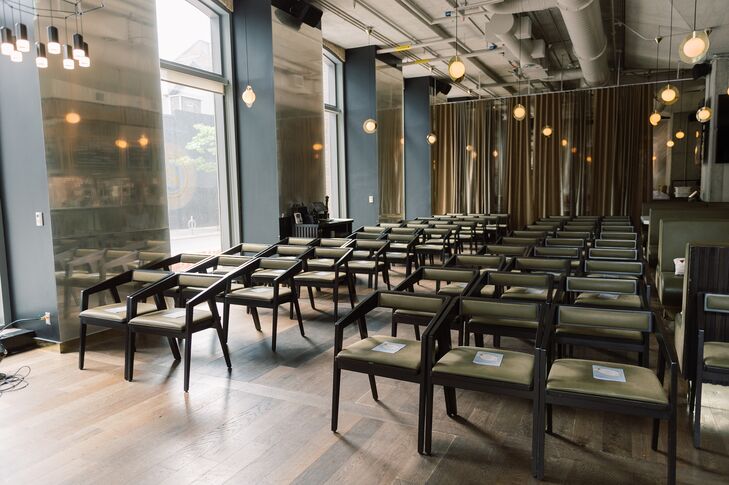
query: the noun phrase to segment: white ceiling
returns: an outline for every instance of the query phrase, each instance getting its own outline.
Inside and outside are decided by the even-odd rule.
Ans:
[[[385,47],[402,44],[427,42],[455,36],[455,19],[441,24],[431,25],[432,20],[442,17],[456,6],[455,0],[312,0],[323,11],[322,32],[325,39],[344,48],[353,48],[370,44]],[[656,64],[656,45],[653,39],[659,32],[666,38],[661,42],[659,69],[669,69],[668,56],[671,0],[600,0],[604,26],[610,49],[609,56],[611,70],[621,64],[621,79],[637,70],[639,74],[650,76]],[[526,76],[533,80],[543,75],[580,66],[572,51],[571,43],[558,8],[523,14],[532,20],[532,38],[546,40],[548,57],[540,60],[542,67]],[[514,86],[479,88],[488,85],[516,81],[513,72],[517,59],[512,53],[499,49],[494,53],[486,53],[477,57],[465,59],[468,76],[459,88],[451,90],[451,96],[465,96],[469,88],[478,95],[507,95],[514,92]],[[729,52],[729,0],[698,0],[697,29],[712,27],[710,55]],[[424,49],[412,49],[409,54],[421,59],[446,58],[425,64],[405,66],[403,72],[405,77],[423,76],[432,73],[437,77],[446,78],[448,57],[455,54],[454,42],[444,42]],[[458,27],[459,53],[485,49],[488,43],[499,41],[484,34],[489,17],[485,14],[461,19]],[[694,0],[674,0],[671,71],[676,69],[677,50],[683,36],[678,34],[690,30],[693,23]],[[546,84],[533,81],[532,90],[559,89],[559,83]],[[370,37],[365,30],[369,25],[374,29]],[[623,50],[623,60],[615,53]]]

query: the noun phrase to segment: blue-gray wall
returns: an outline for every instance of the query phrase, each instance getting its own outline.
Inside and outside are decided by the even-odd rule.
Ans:
[[[355,228],[362,225],[372,225],[377,224],[380,204],[379,199],[378,154],[377,134],[366,134],[361,127],[367,118],[376,118],[376,86],[375,67],[376,45],[346,50],[346,61],[344,65],[344,97],[346,160],[347,216],[353,218]],[[368,202],[368,196],[373,196],[373,203]]]
[[[47,325],[41,321],[29,322],[18,326],[34,329],[39,337],[55,341],[59,340],[53,249],[49,200],[38,71],[33,61],[14,64],[5,55],[0,60],[0,125],[0,190],[2,199],[4,231],[9,277],[9,293],[12,319],[34,318],[47,311],[52,313],[53,325]],[[45,219],[45,227],[35,227],[35,211],[43,211]]]
[[[426,140],[426,135],[431,131],[430,110],[430,90],[431,78],[427,77],[405,78],[404,83],[404,127],[405,149],[405,219],[413,219],[419,216],[428,216],[432,215],[431,202],[431,147]]]
[[[279,200],[275,102],[274,97],[272,29],[272,12],[270,0],[236,0],[234,4],[233,31],[238,143],[238,158],[240,178],[242,241],[263,243],[275,241],[278,236]],[[249,82],[256,93],[256,100],[251,108],[247,108],[240,97]],[[249,46],[247,50],[248,59],[246,64],[246,40]]]

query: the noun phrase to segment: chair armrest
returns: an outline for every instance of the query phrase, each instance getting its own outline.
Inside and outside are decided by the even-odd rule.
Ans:
[[[659,349],[664,356],[666,365],[672,368],[678,365],[678,357],[674,345],[668,342],[665,336],[666,332],[662,320],[656,319],[654,314],[654,319],[658,322],[655,326],[655,335],[659,345]]]
[[[446,300],[444,307],[436,316],[435,321],[430,324],[426,329],[423,334],[422,340],[423,344],[423,358],[422,363],[426,365],[425,370],[430,371],[437,360],[438,360],[452,349],[451,340],[451,323],[460,318],[460,314],[461,298],[453,298]],[[436,353],[435,349],[435,342],[438,341],[438,349]]]
[[[218,281],[208,287],[187,301],[185,308],[189,311],[200,303],[208,302],[215,299],[217,295],[228,290],[234,273],[230,273],[223,277]]]
[[[132,279],[133,272],[130,271],[125,272],[86,288],[81,291],[81,311],[88,309],[88,304],[89,296],[103,291],[115,289],[122,284],[129,283]]]
[[[291,280],[294,276],[300,272],[303,266],[303,262],[299,260],[295,264],[278,276],[273,279],[272,282],[275,288],[275,291],[278,292],[278,286],[282,281]]]
[[[350,313],[340,319],[335,325],[335,332],[334,353],[335,357],[342,349],[344,337],[343,336],[344,329],[356,321],[360,324],[360,334],[362,338],[366,338],[366,324],[365,315],[378,306],[379,300],[379,292],[374,292],[363,301],[357,305]]]
[[[206,269],[210,267],[218,261],[219,255],[211,255],[211,256],[200,261],[194,264],[190,267],[184,270],[184,272],[191,272],[195,273],[206,272]]]
[[[233,255],[240,254],[241,248],[242,250],[243,243],[240,243],[236,245],[227,250],[222,252],[221,254],[224,255]]]
[[[423,268],[419,268],[413,272],[396,287],[395,287],[393,291],[412,291],[415,285],[422,278]]]
[[[178,279],[178,275],[172,274],[167,277],[160,280],[148,286],[146,286],[128,296],[126,300],[127,306],[127,320],[130,320],[137,316],[137,305],[140,301],[149,297],[157,295],[177,285]]]

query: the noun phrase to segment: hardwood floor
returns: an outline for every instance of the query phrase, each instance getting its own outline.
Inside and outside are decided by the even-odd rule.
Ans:
[[[441,390],[436,392],[433,455],[425,458],[416,452],[418,389],[414,384],[378,379],[380,402],[373,402],[365,375],[343,372],[339,433],[330,432],[333,318],[311,309],[305,297],[301,301],[307,338],[302,338],[294,321],[281,308],[277,354],[270,351],[270,311],[261,310],[262,332],[255,332],[252,320],[241,307],[232,308],[230,347],[233,369],[229,375],[212,330],[194,335],[190,394],[182,392],[182,366],[174,364],[165,340],[148,337],[140,341],[136,355],[135,382],[124,382],[121,335],[112,333],[88,346],[85,371],[77,370],[77,353],[60,354],[47,347],[7,357],[0,370],[6,373],[26,364],[32,368],[28,388],[0,397],[0,483],[16,484],[131,483],[139,484],[228,483],[365,483],[537,483],[530,475],[531,411],[530,403],[513,398],[463,391],[458,392],[459,419],[447,418]],[[662,483],[665,477],[665,427],[658,454],[650,450],[650,420],[555,407],[555,434],[546,437],[546,483]],[[695,450],[691,444],[685,405],[679,409],[678,475],[679,483],[722,484],[729,483],[729,388],[705,386],[702,430],[703,450]],[[389,312],[382,311],[372,326],[389,335]],[[328,313],[332,309],[330,293],[318,294],[317,307]],[[504,347],[529,349],[525,343],[505,338]],[[367,292],[361,279],[357,288],[360,297]],[[578,352],[578,356],[600,356],[596,351]],[[403,327],[402,335],[412,335],[411,329]],[[351,327],[348,340],[356,338]],[[392,281],[401,281],[401,272]]]

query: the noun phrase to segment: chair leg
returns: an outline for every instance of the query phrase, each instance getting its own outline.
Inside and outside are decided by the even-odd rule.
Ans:
[[[375,376],[371,374],[369,376],[368,374],[371,389],[372,395],[374,401],[378,401],[379,400],[378,395],[375,378]]]
[[[299,305],[298,299],[293,299],[292,303],[295,309],[296,315],[296,316],[300,330],[301,336],[305,338],[305,334],[303,322]]]
[[[471,345],[470,344],[470,331],[464,331],[463,340],[463,341],[462,345],[467,346]]]
[[[541,420],[540,417],[540,400],[536,395],[533,400],[533,410],[532,441],[532,475],[537,478],[539,471],[539,445],[540,433],[543,434],[544,430],[539,428]]]
[[[677,447],[677,438],[676,409],[674,404],[669,418],[668,425],[667,473],[668,477],[667,482],[670,485],[675,485],[676,481],[676,465],[677,457],[676,459]]]
[[[444,387],[444,391],[446,408],[447,414],[449,417],[453,417],[457,416],[457,406],[456,393],[455,388],[451,387]]]
[[[500,335],[494,335],[493,338],[493,344],[495,348],[500,348],[501,343],[500,345],[501,340],[500,339]]]
[[[547,433],[552,434],[553,430],[553,412],[552,405],[547,403],[546,408],[546,425]]]
[[[226,300],[223,307],[223,332],[226,343],[228,341],[229,327],[230,308],[230,304]]]
[[[387,286],[388,291],[391,290],[391,285],[389,275],[389,270],[386,266],[383,271],[383,279],[385,282]]]
[[[533,433],[537,436],[536,445],[536,451],[533,455],[533,457],[536,461],[535,466],[535,473],[534,475],[537,480],[542,480],[544,476],[545,440],[545,429],[544,416],[545,408],[542,402],[538,405],[537,420]]]
[[[479,333],[474,333],[474,338],[475,346],[480,347],[484,347],[484,338],[483,334]]]
[[[191,335],[188,335],[184,343],[185,356],[184,357],[184,385],[183,383],[184,392],[188,392],[189,388],[190,373],[191,359]]]
[[[414,331],[416,340],[418,340],[419,341],[421,337],[420,334],[419,324],[414,324]]]
[[[689,381],[689,393],[688,397],[689,411],[689,415],[693,415],[694,411],[695,397],[695,393],[696,389],[695,388],[696,380],[694,379],[693,381]]]
[[[178,345],[176,339],[172,337],[168,337],[167,340],[174,359],[174,360],[178,361],[181,360],[181,356]]]
[[[278,306],[274,305],[272,312],[272,351],[274,352],[276,351],[277,331]]]
[[[337,283],[335,281],[335,284],[333,290],[333,295],[334,313],[334,317],[336,321],[338,318],[338,306],[339,288]]]
[[[86,342],[87,325],[82,322],[80,326],[79,343],[79,368],[81,371],[84,367],[84,363]]]
[[[333,381],[332,404],[332,413],[331,430],[336,433],[338,424],[339,403],[340,391],[341,369],[335,364],[333,374]]]
[[[425,407],[425,431],[423,453],[427,455],[431,455],[432,435],[433,409],[433,402],[434,386],[430,383],[427,388]]]
[[[135,340],[136,334],[131,328],[127,328],[127,339],[126,350],[127,354],[126,363],[126,374],[127,380],[131,382],[133,379],[134,355],[135,351]]]
[[[367,277],[367,288],[372,288],[373,275],[372,274],[368,274]],[[374,289],[378,289],[376,287],[376,285]]]
[[[391,336],[396,337],[397,337],[397,321],[393,318],[391,325]]]
[[[215,326],[219,339],[223,353],[224,359],[229,370],[232,368],[227,342],[224,338],[224,332],[221,326],[219,321],[217,321]]]
[[[654,452],[658,450],[658,444],[660,428],[660,419],[654,417],[652,425],[651,448]]]
[[[259,315],[256,307],[249,307],[251,311],[251,314],[253,318],[255,327],[258,332],[262,332],[261,327]]]
[[[353,309],[356,303],[356,290],[355,286],[354,281],[352,278],[348,278],[348,288],[350,304],[351,308]]]
[[[425,429],[424,425],[426,408],[426,404],[427,384],[422,379],[420,383],[419,396],[418,425],[418,453],[423,453],[424,447],[424,439]]]
[[[289,307],[289,319],[291,319],[291,321],[294,317],[294,308],[293,300],[294,302],[293,298],[290,302]]]
[[[307,289],[309,297],[310,303],[312,310],[316,310],[315,304],[314,301],[313,291],[311,286],[307,286]]]
[[[702,385],[701,378],[697,376],[695,386],[695,398],[694,411],[693,442],[695,448],[700,448],[701,415],[702,397]]]

